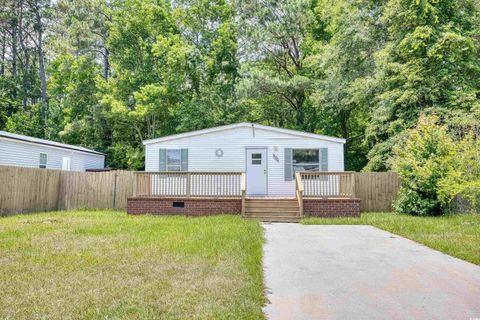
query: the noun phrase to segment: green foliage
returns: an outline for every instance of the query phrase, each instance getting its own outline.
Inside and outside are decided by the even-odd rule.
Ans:
[[[369,144],[378,146],[370,151],[368,156],[370,160],[366,170],[389,170],[389,163],[378,159],[387,160],[391,155],[391,151],[398,134],[415,125],[421,112],[432,108],[440,115],[446,111],[461,110],[468,112],[479,107],[480,82],[479,43],[480,28],[478,22],[479,13],[478,2],[469,0],[432,1],[392,0],[386,3],[380,20],[387,27],[387,43],[375,54],[376,66],[372,88],[375,93],[372,113],[373,119],[367,130],[367,140]]]
[[[27,135],[40,137],[44,136],[41,114],[39,103],[30,107],[30,110],[26,111],[19,111],[11,115],[8,119],[6,123],[5,128],[7,131]]]
[[[63,55],[52,61],[49,68],[48,91],[51,96],[55,98],[50,100],[49,116],[50,124],[59,126],[54,131],[63,142],[90,147],[104,152],[108,142],[105,138],[106,129],[104,115],[97,98],[98,87],[97,83],[101,81],[99,77],[99,68],[95,62],[91,57],[82,56],[77,58],[71,55]]]
[[[403,141],[406,130],[415,126],[421,113],[438,115],[454,137],[480,125],[480,3],[474,0],[381,0],[337,0],[234,1],[220,0],[94,0],[22,1],[5,0],[0,10],[0,128],[92,148],[108,153],[107,162],[110,167],[141,169],[143,152],[142,140],[192,130],[243,121],[250,121],[346,138],[345,161],[347,170],[381,171],[391,169],[392,147]]]
[[[319,127],[323,127],[327,134],[341,136],[348,140],[345,147],[346,167],[351,170],[360,170],[366,163],[365,155],[367,151],[366,145],[361,143],[365,129],[370,116],[368,110],[370,95],[367,78],[372,75],[375,65],[371,53],[377,45],[378,31],[374,26],[380,12],[380,7],[376,3],[340,1],[336,2],[326,1],[319,1],[316,8],[330,37],[328,42],[315,43],[315,54],[305,60],[312,78],[318,78],[310,99],[318,111],[317,123]]]
[[[448,174],[452,168],[455,151],[454,143],[448,134],[446,128],[438,125],[436,117],[428,117],[422,116],[416,128],[409,130],[405,137],[400,144],[394,147],[394,157],[392,161],[392,167],[399,175],[401,182],[401,188],[394,207],[397,212],[419,215],[437,215],[445,213],[448,204],[443,197],[440,196],[440,183]]]
[[[438,116],[422,116],[416,128],[409,131],[393,149],[395,155],[392,162],[392,169],[400,174],[402,185],[400,192],[395,204],[395,209],[399,212],[420,215],[438,215],[454,209],[454,202],[460,197],[468,202],[472,209],[478,208],[480,199],[480,140],[469,130],[464,136],[454,139],[448,132],[447,126],[438,124]]]
[[[469,132],[465,137],[455,143],[455,155],[453,158],[453,164],[448,173],[439,184],[439,194],[440,198],[443,202],[452,204],[458,197],[466,200],[471,210],[476,210],[480,209],[480,139],[473,134],[473,132]]]

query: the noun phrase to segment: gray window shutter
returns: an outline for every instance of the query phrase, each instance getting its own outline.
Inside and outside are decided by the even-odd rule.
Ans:
[[[188,171],[188,149],[181,149],[181,171]]]
[[[159,171],[167,171],[166,166],[166,149],[159,149]]]
[[[320,171],[328,171],[328,148],[321,148],[320,151]]]
[[[292,157],[292,149],[290,148],[285,148],[284,151],[284,161],[285,167],[284,171],[285,175],[285,181],[292,181],[293,179]]]

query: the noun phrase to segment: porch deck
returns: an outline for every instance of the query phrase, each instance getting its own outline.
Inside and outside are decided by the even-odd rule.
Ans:
[[[295,172],[295,196],[255,196],[247,195],[246,177],[244,172],[137,172],[136,177],[135,196],[128,199],[128,212],[132,214],[150,213],[155,214],[207,215],[216,214],[240,214],[248,218],[256,218],[266,221],[275,221],[294,222],[305,216],[358,216],[360,212],[360,200],[353,195],[354,185],[353,172]]]

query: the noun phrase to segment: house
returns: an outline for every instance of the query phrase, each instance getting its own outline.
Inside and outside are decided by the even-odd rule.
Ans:
[[[227,213],[269,221],[295,222],[304,216],[360,216],[360,200],[354,197],[354,177],[352,172],[345,172],[343,150],[345,139],[250,123],[238,123],[229,125],[190,132],[144,141],[145,149],[145,172],[136,172],[134,195],[128,199],[127,212],[131,214],[152,214],[207,215]]]
[[[85,171],[89,169],[100,169],[104,168],[105,154],[89,149],[77,146],[55,142],[53,141],[0,131],[0,165],[28,167],[78,171]]]
[[[344,157],[343,150],[345,139],[250,123],[238,123],[234,124],[163,137],[144,141],[145,149],[145,170],[165,172],[190,171],[221,172],[246,172],[246,195],[251,196],[295,196],[295,190],[294,173],[301,171],[330,171],[339,172],[344,171]]]

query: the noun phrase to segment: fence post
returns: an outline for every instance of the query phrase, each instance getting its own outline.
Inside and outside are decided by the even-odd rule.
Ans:
[[[356,177],[356,173],[354,172],[352,173],[351,174],[351,195],[352,197],[356,197],[355,183]]]
[[[133,196],[136,197],[137,197],[137,185],[138,173],[136,172],[134,172],[134,183]]]
[[[116,209],[116,200],[117,178],[117,171],[114,171],[114,178],[113,195],[113,209]]]

